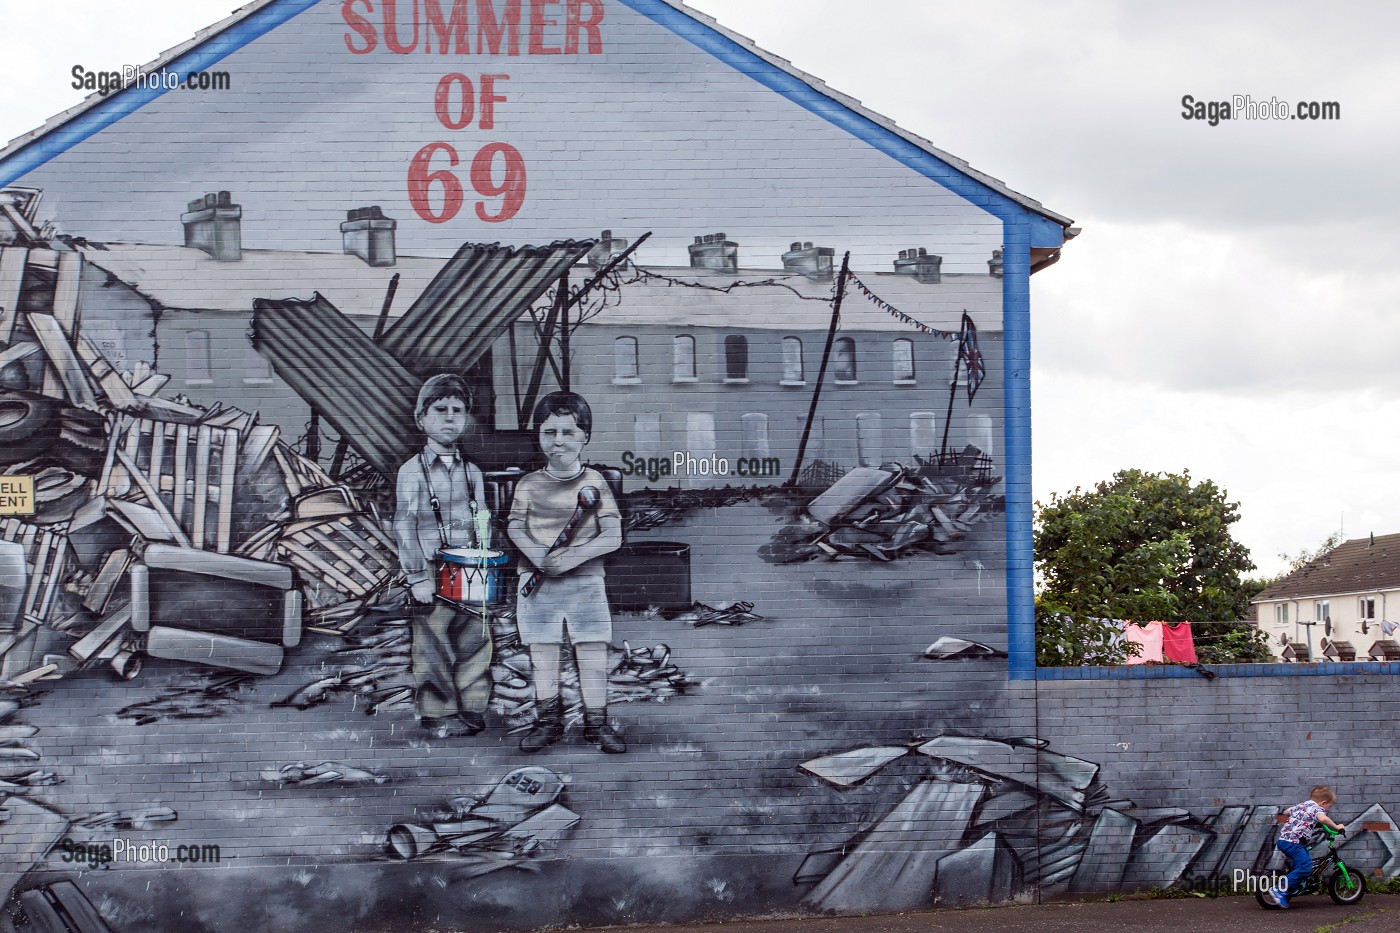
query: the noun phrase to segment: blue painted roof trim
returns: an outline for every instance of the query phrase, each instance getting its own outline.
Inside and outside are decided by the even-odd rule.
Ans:
[[[178,89],[130,87],[112,96],[40,138],[0,163],[0,187],[10,184],[164,94]],[[282,0],[259,10],[164,65],[165,70],[183,75],[193,72],[207,70],[213,65],[313,6],[321,0]]]
[[[1202,665],[1220,678],[1245,677],[1365,675],[1400,675],[1400,662],[1380,662],[1267,663],[1210,665]],[[1035,671],[1035,680],[1046,681],[1169,679],[1204,679],[1196,670],[1183,666],[1168,664],[1160,665],[1145,664],[1116,667],[1063,667],[1041,668]]]

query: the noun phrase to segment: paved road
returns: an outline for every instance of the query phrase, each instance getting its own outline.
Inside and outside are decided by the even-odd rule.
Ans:
[[[1263,911],[1251,897],[1158,899],[1127,900],[1110,903],[1061,903],[1052,905],[924,912],[872,917],[758,921],[686,926],[611,927],[607,930],[631,933],[955,933],[1092,933],[1096,931],[1131,931],[1135,933],[1181,933],[1185,931],[1220,931],[1224,933],[1327,933],[1345,923],[1345,933],[1388,933],[1400,929],[1400,895],[1369,895],[1361,904],[1348,908],[1338,907],[1325,897],[1303,897],[1288,911]]]

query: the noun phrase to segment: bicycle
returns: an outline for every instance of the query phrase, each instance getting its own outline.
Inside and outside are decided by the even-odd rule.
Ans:
[[[1313,868],[1300,889],[1287,893],[1290,901],[1298,896],[1326,891],[1334,903],[1345,906],[1360,903],[1366,892],[1366,881],[1360,872],[1348,868],[1337,851],[1335,840],[1340,833],[1322,824],[1319,828],[1325,835],[1329,851],[1324,856],[1314,859]],[[1260,906],[1266,909],[1280,909],[1272,886],[1260,886],[1255,893],[1256,899]]]

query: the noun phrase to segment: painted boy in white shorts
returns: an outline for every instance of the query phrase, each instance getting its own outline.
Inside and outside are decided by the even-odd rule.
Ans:
[[[535,571],[522,573],[516,620],[522,642],[530,648],[537,703],[537,721],[520,742],[521,751],[536,753],[560,739],[564,732],[560,680],[565,633],[574,647],[585,714],[584,738],[612,755],[626,752],[626,744],[607,720],[608,650],[613,630],[605,589],[603,558],[622,544],[620,511],[604,476],[580,463],[580,454],[591,437],[592,413],[585,399],[572,392],[555,392],[540,400],[533,414],[540,445],[548,466],[523,477],[516,486],[508,526],[509,537]]]

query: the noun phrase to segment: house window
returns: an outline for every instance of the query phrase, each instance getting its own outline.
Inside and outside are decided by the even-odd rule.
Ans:
[[[638,354],[638,342],[635,337],[625,336],[616,338],[614,342],[614,364],[615,370],[613,383],[618,385],[633,384],[640,384]]]
[[[690,335],[678,335],[673,338],[673,382],[697,382],[697,371],[695,349],[695,338]]]
[[[769,418],[767,414],[761,413],[746,413],[741,416],[741,420],[743,436],[743,454],[747,457],[768,458],[770,451],[768,433]]]
[[[1278,604],[1274,607],[1276,624],[1286,624],[1290,621],[1289,614],[1289,603]]]
[[[857,380],[857,370],[856,347],[853,339],[848,337],[841,337],[834,342],[832,362],[834,378],[838,384],[854,384]]]
[[[878,413],[870,412],[858,413],[856,418],[857,436],[857,452],[859,465],[863,467],[879,466],[883,461],[881,417]]]
[[[186,349],[186,384],[211,384],[212,380],[209,334],[205,330],[189,331],[185,337]]]
[[[1359,608],[1358,617],[1363,620],[1373,620],[1376,618],[1375,611],[1375,597],[1361,597],[1359,600]]]
[[[783,339],[782,379],[781,385],[798,386],[805,384],[805,375],[803,355],[803,346],[800,338],[793,336],[788,336]]]
[[[1315,621],[1323,622],[1330,621],[1330,601],[1319,601],[1315,603]]]
[[[893,341],[892,349],[894,382],[898,384],[915,384],[914,344],[912,340],[905,338],[898,338]]]
[[[727,335],[724,341],[725,367],[725,382],[740,383],[748,381],[748,348],[747,339],[741,335]]]

